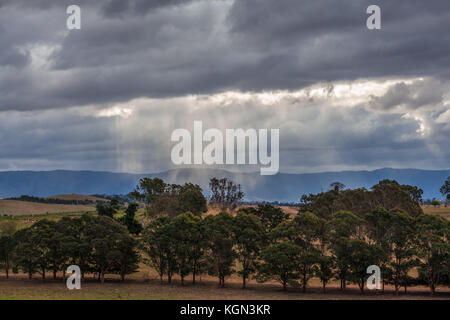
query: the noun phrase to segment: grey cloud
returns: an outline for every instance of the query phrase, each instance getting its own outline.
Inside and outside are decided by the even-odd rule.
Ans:
[[[100,118],[82,114],[90,109],[83,108],[28,112],[5,112],[0,120],[0,148],[3,152],[0,163],[0,169],[28,169],[34,163],[34,169],[61,168],[137,172],[156,172],[171,168],[170,152],[173,145],[170,141],[171,132],[179,127],[192,130],[193,120],[202,120],[205,128],[280,128],[280,157],[281,171],[304,172],[336,169],[363,168],[372,169],[385,166],[402,167],[405,163],[409,166],[427,168],[443,167],[450,155],[447,147],[450,142],[449,128],[444,124],[436,125],[428,136],[423,137],[416,131],[421,127],[415,119],[406,119],[400,114],[384,114],[366,109],[363,105],[350,108],[342,106],[329,107],[326,102],[294,103],[287,98],[268,105],[262,105],[257,100],[237,101],[222,108],[218,102],[206,101],[192,109],[193,102],[184,97],[176,100],[161,100],[145,102],[135,108],[133,114],[128,118],[114,117]],[[430,149],[433,144],[437,145],[439,154],[435,154],[436,150]]]
[[[204,120],[207,126],[222,128],[281,128],[282,170],[307,171],[335,168],[375,168],[384,166],[433,168],[448,167],[450,124],[435,122],[448,108],[450,76],[450,1],[444,0],[421,1],[417,0],[378,1],[382,8],[382,30],[367,31],[365,10],[372,1],[290,0],[183,1],[179,0],[77,1],[82,8],[82,30],[68,32],[65,26],[65,7],[73,1],[39,0],[0,1],[0,151],[0,169],[81,169],[147,172],[165,170],[170,166],[170,131],[176,128],[192,126],[194,120]],[[234,101],[231,97],[223,106],[207,99],[212,94],[229,90],[255,92],[278,90],[295,90],[316,83],[330,83],[371,77],[380,79],[422,77],[424,81],[398,83],[385,93],[357,106],[330,106],[336,99],[332,83],[327,88],[327,99],[307,98],[287,98],[275,104],[265,104],[258,101]],[[101,118],[93,116],[100,109],[139,98],[159,99],[137,107],[129,120],[117,117]],[[188,102],[190,94],[203,94],[205,101]]]
[[[438,107],[444,105],[444,94],[450,90],[450,82],[446,81],[432,80],[429,79],[424,81],[422,80],[415,81],[411,84],[407,84],[403,82],[396,84],[391,88],[382,97],[373,97],[369,103],[370,107],[376,110],[380,110],[385,111],[401,107],[405,108],[407,110],[413,110],[432,105],[437,105]]]
[[[175,6],[184,5],[197,0],[150,0],[152,1],[144,0],[129,0],[125,1],[121,0],[109,0],[101,5],[101,12],[107,17],[118,17],[122,18],[129,15],[138,15],[145,16],[149,12],[161,8]]]
[[[16,48],[7,48],[2,54],[0,57],[0,66],[10,66],[18,68],[23,67],[27,64],[29,63],[29,55],[22,53]]]
[[[168,1],[125,1],[121,8],[116,1],[82,2],[83,30],[65,33],[65,12],[60,10],[61,2],[40,0],[23,9],[10,3],[8,28],[0,37],[0,41],[13,48],[21,47],[25,55],[12,63],[8,50],[0,53],[0,62],[14,64],[23,76],[23,84],[17,83],[9,96],[0,98],[0,109],[7,110],[19,109],[27,110],[63,107],[124,101],[138,97],[166,97],[200,93],[205,94],[228,90],[255,91],[299,88],[321,81],[350,80],[367,77],[420,76],[448,79],[450,70],[442,67],[450,64],[450,35],[447,31],[450,24],[450,3],[446,1],[381,1],[383,28],[378,31],[369,31],[365,27],[367,1],[346,0],[337,4],[333,1],[274,1],[270,0],[224,1]],[[53,54],[48,57],[48,69],[37,72],[29,69],[29,47],[35,45],[47,45],[54,48]],[[27,30],[20,17],[26,14],[31,29]],[[108,18],[123,11],[126,16],[122,19]],[[37,85],[43,79],[50,84],[36,89]],[[164,5],[167,10],[152,10]],[[24,92],[28,93],[29,99],[24,99]]]

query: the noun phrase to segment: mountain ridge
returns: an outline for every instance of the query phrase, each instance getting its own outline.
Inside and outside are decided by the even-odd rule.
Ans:
[[[246,200],[257,201],[284,201],[297,202],[302,194],[315,193],[328,190],[330,182],[339,181],[349,188],[370,187],[383,179],[394,179],[403,184],[415,185],[423,189],[425,199],[442,198],[439,192],[439,188],[450,174],[450,170],[427,170],[410,168],[406,169],[383,168],[374,170],[344,171],[332,171],[313,173],[279,173],[273,176],[261,176],[258,172],[238,173],[220,169],[201,169],[179,168],[155,173],[141,174],[101,171],[82,170],[78,171],[70,170],[35,171],[30,170],[22,171],[0,171],[0,198],[15,197],[23,195],[46,197],[56,194],[76,193],[85,194],[125,194],[133,190],[139,180],[144,177],[159,177],[170,183],[181,183],[190,182],[199,184],[207,194],[209,179],[213,177],[227,177],[242,185],[246,196]]]

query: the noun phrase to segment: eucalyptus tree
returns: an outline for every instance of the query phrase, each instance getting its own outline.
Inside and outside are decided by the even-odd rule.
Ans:
[[[241,266],[241,270],[237,272],[242,276],[242,288],[245,289],[247,279],[256,272],[259,258],[264,238],[264,228],[260,220],[255,215],[238,212],[234,219],[233,228],[235,248],[238,260]]]
[[[220,286],[225,287],[225,278],[234,272],[234,264],[236,257],[236,252],[234,249],[234,244],[233,231],[234,219],[232,215],[228,213],[222,212],[215,216],[211,215],[207,216],[203,221],[209,249],[209,273],[218,277]]]

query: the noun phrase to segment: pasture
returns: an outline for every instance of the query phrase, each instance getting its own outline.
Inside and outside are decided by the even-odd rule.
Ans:
[[[423,206],[422,208],[424,212],[424,213],[431,214],[439,215],[445,218],[450,220],[450,206],[445,207],[443,206],[436,207],[432,206]]]
[[[14,216],[27,215],[35,215],[52,214],[59,213],[84,212],[90,212],[95,211],[95,206],[78,205],[56,204],[49,204],[24,201],[12,200],[8,200],[0,199],[0,216],[10,215]]]
[[[103,285],[94,280],[92,275],[87,275],[80,290],[68,290],[62,279],[54,280],[47,280],[44,284],[37,274],[32,280],[27,279],[26,275],[11,275],[10,279],[0,278],[0,300],[15,300],[19,299],[34,300],[121,300],[231,300],[328,300],[353,299],[357,300],[376,299],[385,300],[450,299],[450,289],[439,287],[434,297],[430,296],[429,289],[424,286],[409,287],[406,295],[402,292],[397,296],[393,295],[394,290],[392,286],[386,286],[384,294],[377,294],[373,291],[366,290],[365,294],[360,294],[359,289],[354,285],[349,285],[345,292],[340,292],[338,282],[330,283],[327,287],[327,293],[323,294],[321,286],[317,279],[312,279],[306,293],[302,293],[300,289],[290,287],[287,292],[283,292],[278,282],[258,283],[254,280],[250,281],[247,289],[241,289],[241,280],[236,276],[229,277],[225,288],[218,288],[217,279],[204,275],[194,286],[187,280],[185,285],[181,285],[178,278],[174,278],[172,284],[165,283],[161,284],[154,272],[143,266],[138,273],[131,275],[122,283],[117,276],[108,275],[107,280]]]

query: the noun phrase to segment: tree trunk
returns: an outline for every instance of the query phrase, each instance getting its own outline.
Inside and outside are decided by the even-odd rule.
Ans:
[[[28,274],[28,278],[31,279],[32,279],[32,275],[31,270]]]
[[[195,269],[194,267],[193,273],[192,284],[195,284],[196,282],[196,274]]]
[[[184,276],[181,276],[181,284],[183,287],[184,283]]]
[[[9,262],[8,255],[5,260],[5,267],[6,275],[6,279],[9,279]]]
[[[324,281],[322,284],[323,290],[324,295],[326,292],[326,284]]]
[[[121,281],[124,282],[125,280],[125,273],[121,273]]]
[[[44,267],[42,270],[42,281],[45,282],[46,278],[46,272]]]
[[[283,291],[287,291],[287,281],[283,280]]]
[[[105,275],[103,271],[101,271],[100,275],[101,273],[101,284],[103,284],[105,279],[104,275],[105,277]]]
[[[404,279],[404,291],[405,295],[407,292],[408,280],[408,276],[409,275],[405,274]]]
[[[53,280],[56,280],[57,272],[55,268],[53,271]]]
[[[243,279],[242,285],[242,289],[246,289],[246,276],[244,275],[242,279]]]
[[[306,272],[305,274],[304,272],[303,277],[302,292],[305,293],[306,291]]]

